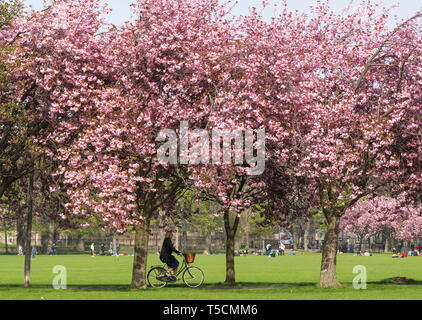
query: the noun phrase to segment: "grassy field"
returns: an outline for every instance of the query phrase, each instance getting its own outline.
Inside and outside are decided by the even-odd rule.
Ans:
[[[422,299],[422,257],[410,257],[406,259],[392,259],[390,255],[375,255],[371,257],[359,257],[348,254],[338,255],[338,278],[344,287],[337,289],[321,289],[316,286],[319,278],[320,254],[308,254],[270,258],[258,256],[235,257],[237,288],[224,287],[225,271],[225,255],[198,255],[194,264],[204,270],[205,282],[201,289],[188,289],[182,284],[174,284],[162,289],[150,289],[139,291],[131,291],[130,284],[133,257],[98,257],[93,258],[88,255],[77,255],[39,256],[32,261],[31,284],[33,288],[27,289],[22,288],[24,257],[0,255],[0,300],[32,299],[36,300],[81,299],[104,299],[117,300],[121,299],[162,300],[172,299],[187,300],[222,300],[226,299],[243,300],[332,299]],[[57,265],[66,266],[68,290],[56,290],[51,287],[54,276],[52,269]],[[367,290],[353,290],[352,282],[354,278],[353,269],[357,265],[364,265],[367,270]],[[407,277],[410,281],[405,285],[395,283],[387,280],[394,277]],[[161,265],[156,254],[149,256],[149,265]]]

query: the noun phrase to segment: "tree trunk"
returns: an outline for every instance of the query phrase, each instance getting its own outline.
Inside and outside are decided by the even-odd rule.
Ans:
[[[206,236],[206,249],[210,255],[212,252],[212,234],[209,232]]]
[[[177,230],[175,233],[175,239],[174,244],[175,248],[180,248],[180,234]]]
[[[377,244],[376,239],[377,239],[376,235],[373,235],[371,241],[370,250],[374,252],[375,252],[377,248],[376,245]]]
[[[5,253],[8,254],[8,235],[6,227],[4,231],[5,241]]]
[[[116,252],[117,248],[117,239],[116,235],[113,235],[112,242],[113,250],[113,254]]]
[[[78,237],[76,250],[79,252],[84,252],[85,250],[85,245],[84,240],[82,236],[83,235],[79,235]]]
[[[235,284],[235,270],[234,257],[235,235],[235,231],[231,231],[226,233],[226,278],[225,283],[228,284]]]
[[[384,236],[385,242],[384,253],[389,253],[391,250],[391,239],[390,235],[386,232],[385,231]]]
[[[26,236],[26,247],[25,256],[24,279],[24,288],[28,288],[30,284],[30,279],[31,257],[31,239],[32,227],[33,205],[33,192],[34,178],[32,173],[29,177],[29,185],[27,199],[28,210],[27,213]]]
[[[44,229],[41,233],[41,253],[46,254],[48,253],[48,246],[50,241],[49,240],[49,232],[45,230]]]
[[[159,253],[161,251],[161,247],[164,241],[165,237],[165,233],[163,229],[160,229],[159,234],[159,245],[158,243],[159,249],[158,248]]]
[[[19,219],[17,219],[17,244],[18,248],[20,245],[24,249],[26,244],[25,233],[25,227],[24,222]]]
[[[185,220],[183,220],[182,225],[182,229],[180,243],[180,248],[179,250],[183,252],[187,252],[187,225]]]
[[[225,284],[235,284],[235,269],[234,258],[235,238],[239,223],[240,218],[236,215],[234,222],[232,227],[230,224],[230,212],[225,210],[224,216],[224,220],[226,235],[226,279]]]
[[[297,251],[299,247],[298,244],[300,239],[299,238],[299,229],[295,222],[292,227],[292,232],[293,250],[296,251]]]
[[[50,243],[50,244],[52,243],[56,243],[56,229],[54,223],[55,222],[50,222],[48,228],[48,235]]]
[[[302,233],[301,231],[300,233],[298,246],[298,250],[301,250],[302,248],[305,249],[304,238],[303,234]]]
[[[142,226],[136,227],[134,257],[131,288],[135,290],[144,289],[147,287],[146,283],[147,261],[148,244],[149,236],[150,218],[148,217],[144,222]]]
[[[323,245],[322,254],[321,269],[319,286],[324,288],[329,287],[337,287],[342,285],[337,281],[336,272],[336,259],[338,248],[339,221],[340,219],[333,213],[327,213],[325,214],[328,224],[328,229],[326,233]]]
[[[306,251],[310,251],[309,247],[308,249],[309,243],[309,236],[311,228],[311,220],[308,220],[306,224],[306,227],[304,233],[304,250]]]
[[[42,231],[41,234],[41,243],[42,247],[41,248],[41,252],[44,254],[48,254],[49,246],[54,240],[54,228],[52,225],[52,223],[50,223],[47,229]]]

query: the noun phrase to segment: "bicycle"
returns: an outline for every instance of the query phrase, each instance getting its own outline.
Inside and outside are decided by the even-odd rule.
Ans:
[[[196,288],[202,285],[204,281],[204,274],[201,269],[195,266],[192,266],[189,264],[194,262],[195,254],[183,254],[183,261],[182,265],[175,276],[176,278],[183,273],[182,277],[183,281],[188,287],[192,288]],[[147,278],[148,282],[151,287],[157,288],[161,288],[165,287],[169,283],[176,283],[179,279],[175,280],[170,277],[166,276],[167,266],[165,263],[161,266],[152,266],[148,273]]]

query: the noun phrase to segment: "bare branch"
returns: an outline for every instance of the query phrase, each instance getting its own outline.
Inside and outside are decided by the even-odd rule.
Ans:
[[[395,34],[400,31],[402,27],[409,23],[409,22],[418,18],[422,17],[422,10],[415,15],[396,27],[388,36],[377,50],[370,58],[367,63],[355,86],[355,92],[358,90],[370,68],[375,59],[376,59],[383,49]]]

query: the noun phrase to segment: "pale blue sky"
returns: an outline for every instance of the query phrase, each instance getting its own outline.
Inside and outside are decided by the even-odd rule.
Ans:
[[[108,3],[113,10],[108,19],[109,22],[119,25],[130,19],[130,8],[129,6],[134,0],[101,0],[104,2]],[[422,0],[384,0],[384,4],[387,8],[394,4],[399,3],[401,7],[393,9],[393,13],[398,16],[399,19],[404,19],[412,16],[416,12],[422,9]],[[238,0],[238,4],[234,12],[236,15],[248,13],[248,7],[254,7],[261,8],[262,4],[262,0]],[[288,0],[290,10],[298,10],[302,12],[308,12],[309,6],[315,4],[317,0]],[[349,4],[351,0],[332,0],[331,5],[334,11],[339,12]],[[281,4],[282,0],[271,0],[271,4],[263,13],[264,17],[268,18],[273,16],[272,4],[276,3]],[[43,0],[25,0],[26,5],[31,5],[36,9],[42,8]],[[354,6],[357,6],[362,0],[353,0]],[[375,3],[379,0],[370,0]],[[392,19],[391,26],[393,26],[394,22]]]

